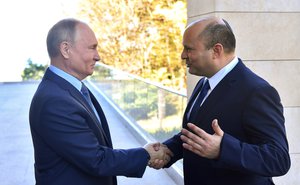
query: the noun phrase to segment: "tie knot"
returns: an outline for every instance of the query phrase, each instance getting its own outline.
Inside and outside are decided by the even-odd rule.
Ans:
[[[81,91],[83,94],[87,94],[88,92],[88,88],[84,85],[86,84],[82,83]]]
[[[209,82],[207,79],[204,83],[204,84],[201,91],[208,91],[210,88]]]
[[[81,92],[82,94],[89,104],[92,104],[91,97],[90,99],[90,94],[87,87],[83,84],[85,83],[82,83]]]

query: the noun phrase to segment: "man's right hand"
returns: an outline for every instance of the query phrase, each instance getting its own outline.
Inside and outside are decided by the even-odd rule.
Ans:
[[[170,161],[171,157],[173,157],[173,153],[170,151],[166,145],[159,143],[151,143],[147,144],[143,147],[146,149],[150,156],[150,160],[149,161],[148,166],[155,169],[160,169],[163,167]]]

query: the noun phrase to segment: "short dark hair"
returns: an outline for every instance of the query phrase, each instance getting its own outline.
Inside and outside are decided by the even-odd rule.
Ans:
[[[58,56],[60,51],[59,46],[63,41],[67,41],[73,43],[75,38],[76,30],[76,26],[81,22],[75,19],[63,19],[55,24],[49,31],[47,37],[47,48],[48,54],[50,58],[54,58],[54,57]]]
[[[224,47],[224,51],[227,53],[233,52],[235,50],[236,44],[236,40],[231,27],[230,26],[227,21],[223,19],[223,22],[226,24],[222,24],[215,22],[208,24],[200,34],[199,37],[204,39],[204,44],[206,48],[207,49],[208,49],[212,48],[215,44],[220,43]]]

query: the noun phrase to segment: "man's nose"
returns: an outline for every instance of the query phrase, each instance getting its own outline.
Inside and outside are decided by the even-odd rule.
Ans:
[[[187,55],[185,51],[183,50],[181,54],[181,58],[182,60],[186,60],[187,59]]]
[[[96,63],[97,62],[101,60],[101,58],[99,54],[100,53],[97,53],[94,59],[95,59]]]
[[[186,60],[188,57],[186,51],[183,50],[181,53],[181,58],[182,60]]]

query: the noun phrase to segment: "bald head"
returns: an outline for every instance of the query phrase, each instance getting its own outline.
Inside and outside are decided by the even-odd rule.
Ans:
[[[217,24],[217,23],[220,24],[226,24],[222,21],[224,20],[217,17],[203,17],[205,18],[201,18],[194,21],[189,24],[188,25],[186,28],[186,30],[193,27],[197,27],[197,26],[199,27],[200,25],[205,27],[207,25],[212,23]]]
[[[232,29],[228,23],[228,22],[223,19],[216,17],[206,17],[195,21],[189,24],[186,29],[185,32],[194,32],[194,33],[197,38],[198,39],[203,40],[206,49],[208,49],[212,48],[215,44],[219,43],[223,46],[225,53],[231,53],[235,51],[236,41]]]

